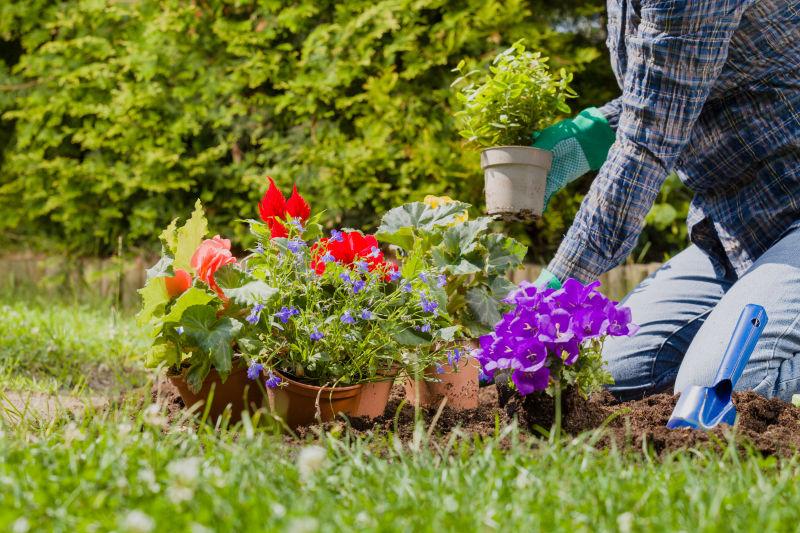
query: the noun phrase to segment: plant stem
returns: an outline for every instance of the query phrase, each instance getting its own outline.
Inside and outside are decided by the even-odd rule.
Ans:
[[[555,412],[554,417],[554,423],[551,432],[550,441],[553,443],[558,441],[560,437],[561,429],[561,388],[560,379],[556,378],[553,383],[554,387]]]

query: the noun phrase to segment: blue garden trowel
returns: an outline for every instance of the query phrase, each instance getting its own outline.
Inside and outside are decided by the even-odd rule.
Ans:
[[[731,399],[733,389],[740,377],[768,320],[767,314],[762,306],[748,303],[741,314],[721,362],[712,386],[707,387],[693,385],[682,392],[667,424],[669,429],[688,428],[708,430],[722,423],[733,425],[736,418],[736,411]]]

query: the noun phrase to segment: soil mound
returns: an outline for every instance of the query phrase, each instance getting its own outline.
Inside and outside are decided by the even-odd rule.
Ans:
[[[615,448],[636,451],[650,449],[659,455],[680,449],[695,448],[724,449],[731,436],[730,428],[723,426],[708,432],[686,429],[672,430],[665,428],[678,396],[661,394],[635,401],[619,403],[609,393],[603,392],[586,399],[577,394],[565,394],[562,406],[562,427],[565,433],[575,436],[587,431],[603,428],[602,434],[593,445],[598,448]],[[474,436],[491,436],[514,420],[530,430],[532,439],[547,431],[553,423],[554,400],[542,392],[523,398],[506,388],[493,386],[480,389],[480,403],[478,408],[460,412],[449,408],[420,410],[426,429],[436,441],[444,441],[455,430]],[[778,399],[766,399],[752,392],[734,393],[733,400],[739,414],[734,434],[737,443],[749,446],[764,455],[790,456],[800,450],[800,409]],[[354,436],[360,435],[393,433],[405,442],[413,439],[415,410],[405,399],[403,387],[395,384],[384,415],[372,420],[353,418],[346,422],[334,422],[302,429],[296,437],[286,439],[296,442],[333,428],[344,429]],[[166,405],[168,414],[174,419],[184,406],[176,391],[168,383],[160,382],[153,390],[153,397]]]

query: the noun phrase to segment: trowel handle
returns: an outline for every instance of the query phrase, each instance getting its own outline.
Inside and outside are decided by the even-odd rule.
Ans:
[[[721,362],[714,381],[715,385],[726,379],[730,380],[732,388],[741,376],[746,365],[767,323],[768,319],[766,312],[762,306],[748,303],[742,311]]]

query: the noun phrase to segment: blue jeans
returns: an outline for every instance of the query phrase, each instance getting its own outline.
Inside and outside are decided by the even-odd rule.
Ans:
[[[740,313],[747,303],[762,304],[768,315],[768,323],[737,386],[736,390],[753,390],[766,397],[776,397],[789,401],[794,393],[800,392],[800,229],[788,233],[757,260],[753,266],[740,278],[727,274],[696,246],[691,246],[673,258],[629,294],[623,302],[632,309],[633,321],[642,327],[635,336],[628,338],[609,338],[602,352],[616,383],[609,390],[622,400],[636,399],[659,392],[680,392],[690,385],[710,385]]]

